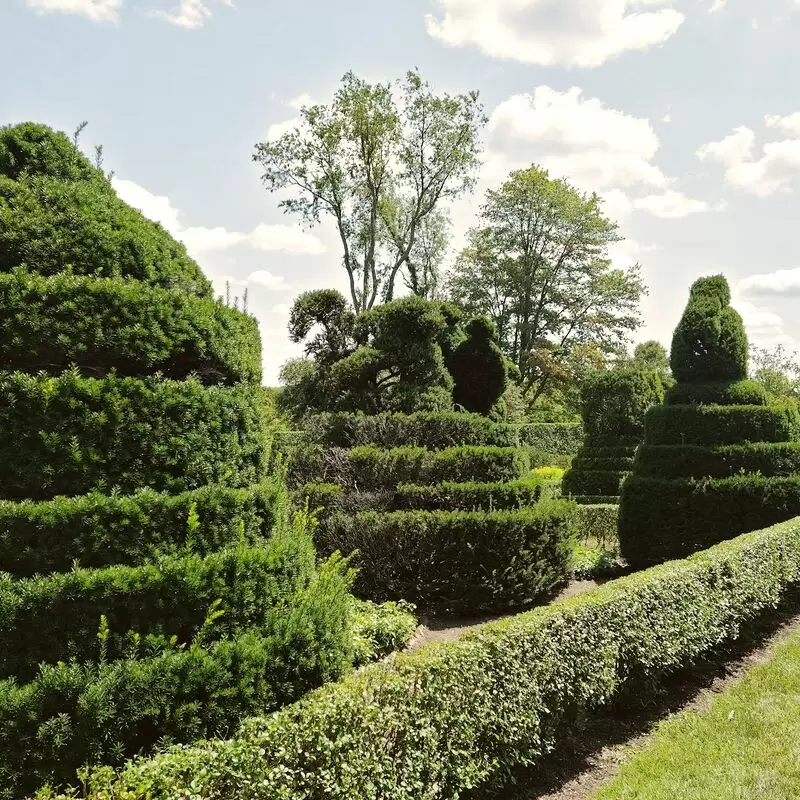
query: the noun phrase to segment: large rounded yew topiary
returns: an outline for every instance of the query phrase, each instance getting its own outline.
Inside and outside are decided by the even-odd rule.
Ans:
[[[749,530],[767,526],[800,513],[800,417],[793,403],[769,404],[762,386],[746,379],[748,343],[742,320],[730,304],[730,292],[724,276],[701,278],[692,286],[688,303],[673,337],[671,364],[677,383],[666,394],[665,405],[652,408],[645,417],[644,443],[638,448],[632,474],[625,482],[621,501],[619,531],[623,554],[633,566],[642,567],[671,558],[679,558]]]

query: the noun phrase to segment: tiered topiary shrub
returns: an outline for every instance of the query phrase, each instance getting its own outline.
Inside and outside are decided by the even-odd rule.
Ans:
[[[573,504],[556,499],[557,487],[531,475],[528,451],[518,446],[518,428],[496,423],[476,414],[451,413],[371,416],[348,414],[322,415],[308,421],[307,442],[293,446],[289,471],[290,482],[311,507],[323,509],[317,535],[318,548],[324,553],[359,551],[354,562],[359,569],[354,590],[363,597],[377,601],[405,599],[416,604],[421,611],[472,614],[525,607],[569,578],[573,545],[570,521]]]
[[[800,416],[794,404],[769,403],[762,385],[746,380],[748,347],[742,319],[730,305],[730,291],[724,276],[702,278],[692,286],[689,301],[672,340],[671,367],[677,382],[667,393],[664,405],[650,409],[645,419],[645,441],[638,451],[632,476],[627,479],[623,490],[619,530],[623,554],[632,565],[639,567],[682,556],[745,532],[800,515]]]
[[[622,368],[600,373],[582,389],[582,413],[585,441],[563,478],[562,493],[584,503],[602,502],[615,503],[619,495],[621,484],[632,469],[636,449],[642,439],[645,413],[650,406],[663,402],[664,393],[660,378],[656,372]]]
[[[199,267],[163,229],[120,201],[104,176],[63,135],[29,124],[0,130],[0,799],[16,800],[47,784],[59,787],[78,785],[77,770],[85,764],[116,764],[161,742],[188,742],[204,736],[233,733],[241,716],[276,708],[343,672],[351,660],[349,579],[337,562],[316,566],[313,542],[301,519],[290,521],[288,496],[281,481],[267,479],[258,328],[254,319],[215,300]]]

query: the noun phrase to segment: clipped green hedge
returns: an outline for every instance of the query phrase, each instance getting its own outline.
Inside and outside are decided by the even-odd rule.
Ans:
[[[496,423],[481,415],[458,412],[419,412],[412,414],[389,414],[369,415],[349,413],[328,413],[311,416],[305,422],[304,427],[312,441],[331,447],[351,448],[366,445],[372,445],[387,448],[410,446],[425,447],[432,450],[440,450],[462,445],[514,447],[520,442],[516,426]]]
[[[261,382],[261,341],[255,319],[219,302],[178,291],[149,286],[138,281],[62,274],[48,277],[17,271],[0,275],[0,362],[4,369],[56,374],[75,364],[85,373],[101,377],[114,368],[121,375],[142,376],[157,372],[178,380],[196,372],[205,383]]]
[[[571,503],[552,499],[523,510],[486,512],[441,511],[364,512],[354,515],[335,515],[323,521],[316,533],[318,548],[322,553],[359,551],[354,563],[359,570],[354,589],[359,596],[376,601],[405,599],[427,610],[438,609],[468,614],[526,606],[567,579],[572,542],[569,524]]]
[[[779,442],[797,440],[800,436],[800,415],[795,407],[787,406],[718,406],[712,405],[686,406],[655,406],[647,412],[645,432],[645,444],[675,444],[720,445],[747,442]]]
[[[584,431],[581,423],[533,423],[519,426],[519,445],[562,456],[571,456],[577,454],[583,443]]]
[[[735,475],[742,472],[759,472],[765,476],[785,476],[800,473],[800,442],[755,442],[744,444],[722,445],[715,447],[705,447],[694,445],[642,445],[637,453],[636,474],[645,477],[670,478],[684,478],[723,477]]]
[[[76,274],[137,279],[154,285],[204,297],[212,297],[212,286],[195,261],[188,256],[184,245],[177,241],[159,225],[120,200],[111,186],[103,180],[64,182],[53,177],[23,177],[18,181],[4,179],[0,185],[0,272],[10,272],[19,267],[44,275],[70,271]]]
[[[83,378],[73,371],[57,377],[31,376],[20,373],[0,373],[0,496],[9,499],[47,499],[60,495],[76,495],[98,490],[131,493],[143,487],[175,493],[214,483],[243,487],[260,481],[264,474],[267,456],[263,412],[257,386],[205,387],[195,378],[185,381],[108,377],[103,379]]]
[[[62,787],[78,785],[76,771],[87,763],[118,765],[136,753],[148,753],[167,742],[191,742],[206,736],[232,734],[242,716],[268,712],[296,700],[315,687],[341,676],[353,661],[353,643],[349,627],[351,598],[348,592],[349,583],[336,563],[324,565],[316,579],[274,618],[274,625],[266,633],[248,632],[234,639],[202,645],[199,641],[184,649],[173,649],[151,658],[145,655],[99,664],[74,663],[44,666],[30,682],[22,685],[12,680],[0,681],[0,799],[15,800],[29,796],[45,783]]]
[[[626,456],[602,457],[598,457],[582,455],[574,458],[571,465],[571,469],[575,471],[590,470],[594,470],[624,472],[630,472],[633,467],[634,461],[634,456],[630,454]]]
[[[428,486],[405,484],[399,485],[393,499],[393,510],[435,511],[440,510],[465,511],[480,510],[484,511],[517,509],[534,505],[543,498],[552,498],[553,492],[551,483],[541,479],[530,479],[495,483],[459,483],[449,482]]]
[[[767,405],[766,391],[762,384],[751,380],[742,380],[729,383],[678,383],[674,385],[665,393],[665,405],[689,405],[694,404],[717,405]]]
[[[622,553],[631,566],[639,568],[671,558],[679,558],[724,540],[732,538],[758,525],[778,523],[800,514],[800,475],[784,477],[766,477],[756,474],[746,474],[723,478],[672,480],[644,477],[634,474],[624,484],[620,511],[619,534]]]
[[[619,508],[618,504],[599,503],[595,504],[582,504],[576,505],[572,513],[572,518],[577,540],[581,544],[585,546],[591,546],[614,552],[619,552],[618,524]]]
[[[338,684],[329,685],[276,714],[248,720],[235,738],[170,749],[154,758],[130,763],[117,776],[98,770],[89,781],[89,800],[182,800],[187,797],[253,800],[324,798],[331,800],[421,800],[446,800],[473,788],[503,785],[514,768],[535,765],[572,735],[572,722],[607,704],[622,692],[648,691],[655,681],[709,653],[775,605],[800,581],[800,521],[795,520],[766,530],[751,533],[680,562],[673,562],[611,582],[591,592],[469,631],[456,642],[434,644],[384,664],[373,665]]]
[[[562,492],[565,496],[576,495],[594,495],[619,496],[621,484],[630,473],[618,470],[596,469],[583,469],[581,470],[569,470],[564,476],[562,483]]]
[[[83,567],[101,567],[117,564],[138,565],[158,554],[181,552],[189,545],[195,554],[204,555],[241,540],[251,545],[267,538],[275,525],[285,522],[288,510],[286,488],[278,481],[269,481],[242,489],[210,486],[176,495],[163,494],[147,489],[128,495],[107,495],[96,493],[74,497],[60,497],[47,501],[0,501],[0,571],[20,576],[67,571],[76,563]],[[189,524],[192,507],[196,515],[196,524]]]
[[[157,650],[174,635],[179,643],[190,642],[203,625],[211,608],[222,613],[207,634],[217,640],[248,629],[268,631],[276,627],[292,595],[305,587],[314,571],[314,555],[309,539],[278,533],[261,547],[228,549],[203,557],[191,555],[165,557],[137,567],[113,566],[100,569],[77,569],[67,572],[16,580],[0,576],[0,677],[25,678],[42,662],[94,659],[98,652],[98,632],[102,614],[107,618],[109,637],[104,658],[120,659],[131,634],[137,634]]]
[[[473,481],[485,483],[517,480],[530,471],[530,461],[526,452],[518,448],[463,446],[435,451],[417,447],[402,447],[385,450],[369,445],[346,450],[315,445],[306,445],[296,449],[288,468],[288,479],[291,485],[298,486],[308,483],[335,483],[363,490],[394,487],[401,483],[434,484],[449,481],[463,483]]]

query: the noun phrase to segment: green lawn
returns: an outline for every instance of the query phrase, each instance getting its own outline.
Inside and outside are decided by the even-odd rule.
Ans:
[[[800,634],[796,634],[776,649],[770,661],[749,671],[742,682],[716,698],[707,711],[700,713],[684,712],[660,725],[649,745],[626,763],[618,777],[592,796],[592,800],[743,800],[797,800],[800,796]]]

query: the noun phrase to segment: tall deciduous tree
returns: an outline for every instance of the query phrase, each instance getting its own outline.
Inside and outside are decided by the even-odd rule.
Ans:
[[[311,228],[327,216],[333,220],[342,245],[342,263],[347,274],[353,307],[358,314],[370,309],[378,302],[392,300],[400,275],[415,294],[428,295],[434,287],[446,236],[446,204],[473,186],[479,162],[479,134],[486,120],[476,92],[459,95],[436,95],[416,71],[410,71],[402,81],[391,84],[370,84],[348,71],[330,105],[314,105],[301,108],[299,125],[275,140],[257,144],[254,159],[263,167],[263,181],[269,191],[288,191],[291,195],[278,203],[286,212],[297,215]]]
[[[637,265],[625,270],[612,268],[607,247],[620,240],[616,225],[603,214],[599,196],[581,194],[564,180],[552,180],[547,171],[534,166],[513,173],[498,190],[490,190],[480,211],[478,224],[468,231],[468,245],[460,254],[448,284],[451,298],[472,313],[488,315],[495,323],[502,346],[521,372],[524,384],[534,401],[545,391],[556,369],[541,369],[542,355],[549,361],[568,360],[575,347],[590,345],[604,354],[620,353],[630,332],[639,325],[638,306],[645,289]]]

